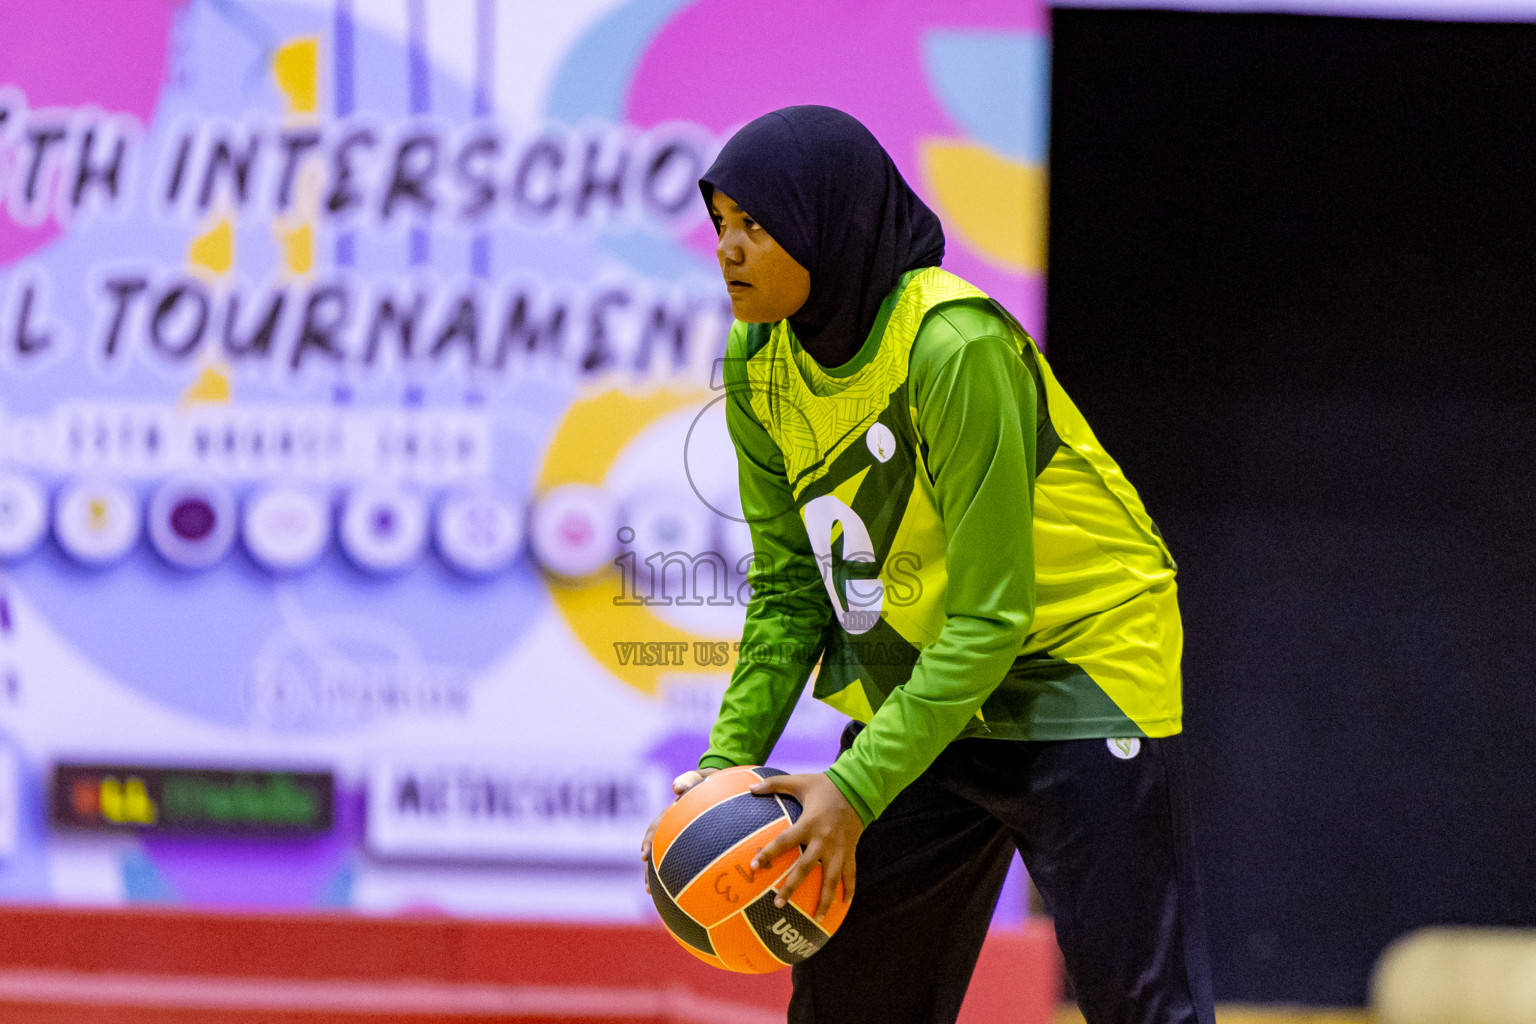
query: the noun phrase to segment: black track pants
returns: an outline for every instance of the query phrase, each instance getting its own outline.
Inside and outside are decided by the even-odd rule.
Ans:
[[[1180,737],[1140,741],[1134,756],[1102,739],[1043,742],[967,739],[954,742],[864,833],[857,849],[857,892],[844,924],[822,950],[795,968],[789,1024],[952,1024],[958,1013],[1012,856],[1017,848],[1052,914],[1069,975],[1088,1024],[1214,1024],[1199,887],[1193,856]]]

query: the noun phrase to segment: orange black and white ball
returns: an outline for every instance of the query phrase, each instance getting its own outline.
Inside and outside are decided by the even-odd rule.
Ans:
[[[755,855],[799,817],[801,804],[788,794],[753,795],[749,789],[756,781],[784,773],[768,767],[736,767],[715,773],[682,796],[660,819],[647,866],[651,895],[668,930],[688,951],[717,967],[743,973],[766,973],[799,963],[821,948],[841,923],[849,907],[840,881],[832,907],[820,923],[813,919],[822,888],[822,867],[817,864],[782,908],[774,906],[777,889],[799,856],[799,848],[786,849],[770,866],[755,871],[750,864]]]

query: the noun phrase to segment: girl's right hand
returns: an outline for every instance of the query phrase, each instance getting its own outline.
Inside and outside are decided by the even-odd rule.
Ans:
[[[709,776],[720,770],[716,768],[705,768],[686,772],[678,776],[672,783],[672,790],[676,796],[680,797]],[[641,855],[643,861],[650,857],[654,837],[662,815],[658,815],[648,828],[641,843]],[[646,891],[649,892],[649,872],[647,872]]]

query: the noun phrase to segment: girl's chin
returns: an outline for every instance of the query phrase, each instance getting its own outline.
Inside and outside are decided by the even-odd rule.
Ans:
[[[734,295],[731,300],[731,306],[733,317],[743,323],[774,323],[786,317],[777,315],[770,311],[766,312],[750,301],[739,301]]]

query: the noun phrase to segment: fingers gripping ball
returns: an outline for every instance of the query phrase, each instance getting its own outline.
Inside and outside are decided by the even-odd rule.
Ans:
[[[651,895],[668,930],[690,952],[714,966],[742,973],[767,973],[801,962],[820,948],[841,923],[849,906],[840,882],[833,905],[821,923],[813,919],[822,886],[822,867],[817,865],[781,909],[774,906],[775,891],[799,856],[797,848],[784,851],[767,869],[754,870],[750,863],[756,854],[799,817],[800,802],[785,794],[757,796],[747,791],[757,780],[785,773],[767,767],[737,767],[718,772],[688,791],[660,818],[647,865]]]

